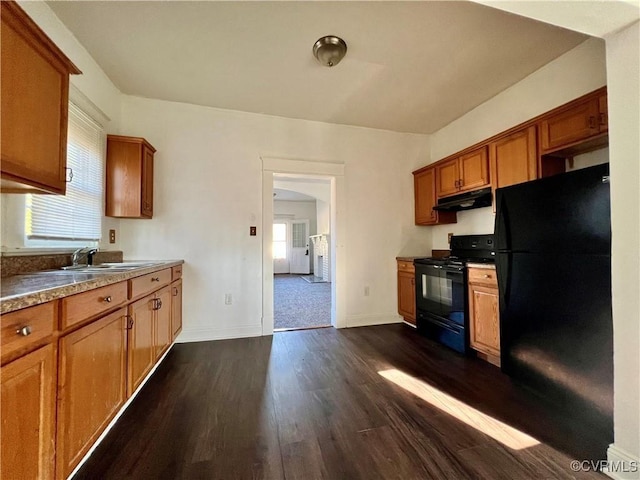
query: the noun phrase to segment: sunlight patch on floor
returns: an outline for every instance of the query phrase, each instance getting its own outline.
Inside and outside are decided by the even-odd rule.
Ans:
[[[378,374],[449,415],[487,435],[513,450],[520,450],[540,444],[536,439],[474,408],[421,380],[395,369],[378,371]]]

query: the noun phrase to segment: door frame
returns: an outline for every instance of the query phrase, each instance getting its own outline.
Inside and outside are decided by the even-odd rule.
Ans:
[[[343,258],[346,230],[344,214],[345,184],[344,164],[261,156],[262,164],[262,257],[263,261],[262,276],[262,335],[272,335],[274,326],[274,299],[272,246],[274,213],[273,202],[273,188],[274,174],[283,174],[305,178],[324,178],[330,180],[331,194],[330,215],[331,281],[331,325],[336,328],[346,328],[346,289],[344,288],[346,276]]]

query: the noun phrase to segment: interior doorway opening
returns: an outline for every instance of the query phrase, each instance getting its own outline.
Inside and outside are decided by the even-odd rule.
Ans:
[[[332,296],[331,279],[331,250],[329,240],[331,232],[331,178],[321,177],[280,174],[273,174],[273,228],[272,235],[274,331],[331,327]]]

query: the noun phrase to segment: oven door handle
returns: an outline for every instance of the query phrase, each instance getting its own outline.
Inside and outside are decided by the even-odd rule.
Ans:
[[[452,326],[441,321],[435,319],[431,317],[426,317],[425,320],[439,326],[448,330],[454,333],[459,334],[463,329],[462,327],[456,328]]]

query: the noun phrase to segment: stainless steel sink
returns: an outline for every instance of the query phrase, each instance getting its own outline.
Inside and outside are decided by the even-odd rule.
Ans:
[[[114,273],[127,271],[156,265],[161,262],[120,262],[118,263],[106,263],[88,266],[87,265],[71,266],[62,267],[58,270],[42,272],[41,273],[57,274],[72,273]]]

